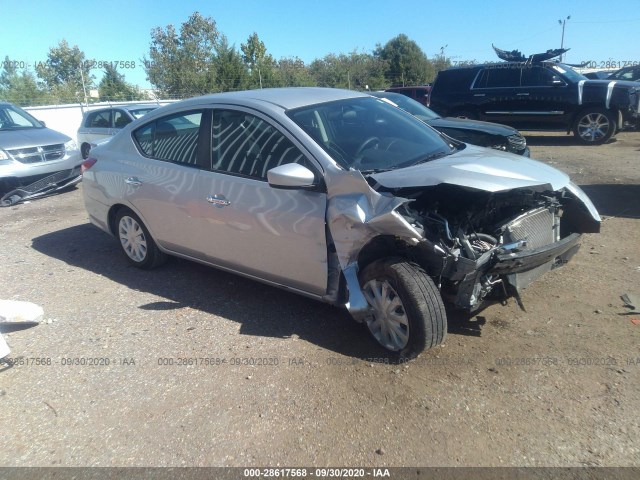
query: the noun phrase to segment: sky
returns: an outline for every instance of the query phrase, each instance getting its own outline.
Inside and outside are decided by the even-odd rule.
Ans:
[[[237,49],[255,31],[273,58],[298,57],[307,64],[330,53],[371,52],[402,32],[418,44],[429,58],[442,52],[454,62],[498,60],[490,45],[507,50],[519,49],[526,55],[560,47],[562,28],[557,21],[567,18],[563,46],[572,48],[563,58],[566,63],[595,62],[598,66],[612,63],[640,62],[640,0],[624,0],[608,3],[598,0],[475,1],[461,0],[453,2],[404,0],[397,2],[377,0],[323,0],[319,2],[300,0],[208,0],[111,0],[100,2],[25,0],[0,0],[0,62],[6,57],[31,66],[46,60],[49,49],[65,38],[71,46],[76,45],[84,52],[87,59],[135,62],[135,68],[120,69],[126,81],[142,88],[150,88],[140,59],[149,53],[151,29],[172,24],[177,28],[195,11],[214,19],[218,29]],[[98,82],[104,71],[96,68],[92,73]]]

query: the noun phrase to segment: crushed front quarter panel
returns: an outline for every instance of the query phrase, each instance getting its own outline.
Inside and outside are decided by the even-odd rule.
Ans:
[[[358,277],[358,255],[364,246],[378,235],[392,235],[403,239],[411,244],[417,244],[421,238],[420,233],[408,223],[404,217],[397,213],[396,209],[410,200],[407,199],[378,193],[373,190],[359,171],[348,171],[332,177],[327,209],[327,222],[335,247],[339,262],[345,277],[349,292],[348,310],[355,319],[360,320],[368,314],[369,306],[360,288]]]

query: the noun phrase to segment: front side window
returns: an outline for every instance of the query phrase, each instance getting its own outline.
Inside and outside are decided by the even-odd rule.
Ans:
[[[522,76],[521,85],[524,87],[545,87],[553,85],[553,81],[562,81],[558,75],[556,75],[551,71],[545,68],[537,66],[534,66],[530,68],[524,68],[522,71]]]
[[[160,118],[149,124],[144,125],[133,132],[134,139],[141,152],[146,156],[175,163],[186,164],[196,166],[197,162],[197,155],[198,135],[202,118],[202,111],[176,114]]]
[[[309,167],[309,163],[302,152],[287,137],[268,122],[258,117],[241,111],[231,110],[216,110],[213,115],[212,136],[212,170],[266,180],[267,176],[267,171],[278,166],[290,163],[299,163]]]

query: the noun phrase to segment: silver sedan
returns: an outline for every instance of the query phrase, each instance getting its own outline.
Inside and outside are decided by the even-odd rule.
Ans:
[[[154,111],[124,128],[107,144],[95,148],[83,165],[85,204],[92,223],[116,237],[129,263],[142,268],[158,266],[169,254],[211,265],[348,309],[354,319],[366,325],[373,338],[396,357],[409,358],[442,342],[448,329],[443,300],[472,313],[493,300],[514,296],[543,273],[567,262],[576,251],[581,233],[599,232],[600,218],[591,201],[565,174],[541,163],[519,156],[465,144],[442,135],[409,114],[377,98],[351,91],[319,88],[287,88],[217,94],[186,100]]]

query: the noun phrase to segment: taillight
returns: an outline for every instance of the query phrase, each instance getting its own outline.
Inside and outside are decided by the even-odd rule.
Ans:
[[[84,174],[84,172],[92,167],[97,161],[98,160],[92,157],[88,157],[81,165],[81,173]]]

